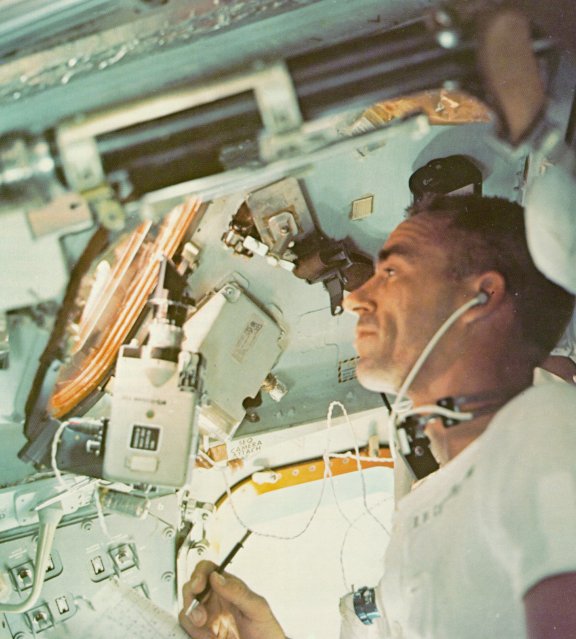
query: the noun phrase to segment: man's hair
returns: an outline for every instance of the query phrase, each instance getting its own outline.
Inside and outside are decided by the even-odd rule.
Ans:
[[[437,215],[449,223],[442,230],[450,255],[450,266],[456,279],[492,270],[502,274],[514,303],[518,325],[527,347],[531,347],[533,364],[537,365],[546,357],[558,342],[571,317],[574,307],[574,296],[549,280],[536,268],[528,249],[526,238],[523,208],[518,204],[497,197],[429,195],[423,198],[407,210],[409,217],[422,213]]]

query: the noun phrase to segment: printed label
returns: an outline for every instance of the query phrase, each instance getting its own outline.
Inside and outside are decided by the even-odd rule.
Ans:
[[[264,326],[264,324],[258,316],[253,315],[248,322],[234,348],[231,354],[232,356],[237,362],[242,363],[248,353],[254,344]]]
[[[263,444],[262,440],[252,437],[242,439],[228,443],[228,454],[229,458],[242,459],[261,451]]]
[[[153,427],[137,424],[133,424],[130,444],[130,448],[139,450],[154,451],[158,450],[160,434],[161,429],[157,427]]]

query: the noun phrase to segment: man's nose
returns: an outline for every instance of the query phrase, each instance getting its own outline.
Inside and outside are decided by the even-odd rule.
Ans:
[[[375,305],[370,296],[370,287],[371,279],[370,279],[358,288],[349,293],[344,299],[343,304],[344,310],[350,312],[360,315],[366,312],[370,312],[375,309]]]

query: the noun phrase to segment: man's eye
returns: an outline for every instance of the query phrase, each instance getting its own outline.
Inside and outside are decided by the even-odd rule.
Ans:
[[[395,275],[395,269],[393,268],[388,267],[383,269],[384,270],[384,274],[388,277]]]

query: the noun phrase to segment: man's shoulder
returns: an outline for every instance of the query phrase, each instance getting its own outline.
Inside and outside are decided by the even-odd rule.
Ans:
[[[497,442],[498,446],[509,445],[522,447],[531,445],[530,441],[540,441],[544,435],[549,445],[576,444],[576,387],[564,382],[551,382],[531,386],[510,401],[498,412],[488,430],[488,438],[493,446]]]
[[[518,409],[544,410],[550,410],[556,407],[572,406],[576,405],[576,386],[562,381],[545,381],[529,387],[510,401],[505,408]]]

